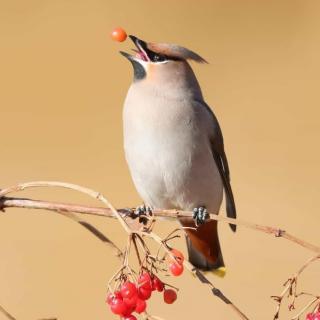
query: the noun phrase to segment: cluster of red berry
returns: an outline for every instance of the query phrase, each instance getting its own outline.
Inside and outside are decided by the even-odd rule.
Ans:
[[[319,311],[315,313],[308,313],[306,316],[306,320],[320,320],[320,311]]]
[[[117,290],[108,294],[106,301],[113,313],[120,316],[122,320],[138,320],[133,314],[134,312],[139,314],[144,312],[146,310],[147,306],[146,300],[149,299],[154,291],[163,292],[164,303],[171,304],[177,299],[177,294],[175,290],[171,289],[167,289],[165,284],[154,274],[144,269],[140,274],[136,282],[132,282],[127,280],[122,283]],[[184,257],[182,253],[175,249],[171,250],[172,257],[169,257],[168,266],[172,275],[177,276],[181,275],[183,271],[183,265]]]

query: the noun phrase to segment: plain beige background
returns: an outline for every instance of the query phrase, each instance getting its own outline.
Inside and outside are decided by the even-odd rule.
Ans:
[[[161,1],[139,0],[130,1],[98,0],[0,0],[0,50],[1,188],[20,182],[45,179],[68,181],[91,187],[102,192],[118,207],[138,205],[140,201],[131,181],[122,150],[122,105],[132,77],[131,65],[117,52],[133,47],[129,41],[121,44],[110,41],[109,33],[113,27],[122,26],[130,33],[147,40],[179,43],[197,52],[209,61],[209,65],[193,65],[209,105],[213,106],[223,129],[239,217],[257,223],[279,226],[315,244],[319,244],[320,116],[319,80],[320,62],[320,3],[316,0],[289,0]],[[62,320],[113,319],[104,302],[107,281],[119,265],[103,245],[78,225],[60,216],[46,212],[11,209],[0,215],[0,303],[20,320],[31,320],[55,316]],[[220,234],[228,274],[224,279],[210,278],[252,319],[271,319],[276,306],[269,296],[280,293],[282,282],[313,254],[286,241],[241,228],[234,235],[226,225],[220,225]],[[178,302],[171,306],[163,305],[159,296],[150,301],[149,311],[166,319],[238,319],[232,312],[189,275],[171,281],[180,288]],[[93,204],[91,200],[72,192],[56,190],[34,190],[19,194],[30,197]],[[122,247],[126,241],[124,233],[115,221],[91,218],[92,222],[104,231]],[[319,294],[319,265],[314,264],[302,278],[299,288]],[[160,222],[159,233],[165,235],[175,226],[172,222]],[[185,250],[182,238],[175,245]],[[281,319],[290,319],[284,310]]]

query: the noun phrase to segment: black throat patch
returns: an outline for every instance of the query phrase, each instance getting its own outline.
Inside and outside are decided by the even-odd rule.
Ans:
[[[134,81],[136,81],[144,79],[146,76],[146,72],[142,65],[138,62],[134,60],[129,61],[131,62],[134,70]]]

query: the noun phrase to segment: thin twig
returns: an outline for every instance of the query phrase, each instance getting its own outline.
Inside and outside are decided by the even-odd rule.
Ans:
[[[298,314],[291,318],[291,320],[294,320],[299,319],[300,316],[310,307],[314,304],[320,301],[320,299],[319,298],[315,298],[311,301],[304,307],[302,309]]]
[[[0,198],[1,198],[11,193],[23,190],[30,188],[47,187],[57,187],[69,189],[83,193],[88,195],[93,198],[98,200],[105,204],[111,211],[113,214],[119,221],[122,226],[128,234],[132,232],[129,227],[125,221],[119,213],[105,197],[101,193],[88,188],[84,187],[74,184],[57,181],[34,181],[32,182],[23,183],[0,190]]]
[[[144,312],[143,317],[145,320],[163,320],[165,319],[155,316],[151,315],[146,312]]]
[[[289,305],[289,310],[290,310],[294,309],[295,301],[297,297],[298,296],[296,292],[297,288],[297,284],[298,278],[305,269],[316,260],[320,259],[320,254],[317,254],[317,255],[308,259],[299,269],[295,274],[286,281],[284,285],[285,287],[279,296],[271,296],[277,303],[277,307],[276,312],[274,316],[274,320],[278,319],[279,318],[280,310],[284,297],[287,296],[289,297],[292,296],[292,299]]]
[[[141,266],[142,264],[141,258],[140,257],[139,250],[137,246],[135,235],[133,235],[132,239],[134,246],[135,250],[139,265]]]
[[[17,320],[16,318],[12,316],[9,312],[0,305],[0,312],[8,318],[8,319],[13,320]]]
[[[53,202],[20,198],[11,198],[5,197],[1,198],[2,195],[0,190],[0,210],[3,209],[13,207],[18,208],[39,209],[43,209],[51,211],[68,212],[74,212],[84,214],[115,218],[113,211],[108,208],[85,206],[67,203]],[[224,222],[230,224],[241,226],[275,236],[284,238],[301,246],[313,252],[320,253],[320,247],[303,240],[285,231],[285,230],[274,227],[255,224],[243,220],[230,218],[214,214],[210,214],[210,219]],[[189,211],[169,210],[154,210],[153,213],[156,219],[158,217],[170,219],[183,218],[191,218],[193,213]],[[119,213],[126,215],[131,213],[130,209],[125,208],[116,210]]]

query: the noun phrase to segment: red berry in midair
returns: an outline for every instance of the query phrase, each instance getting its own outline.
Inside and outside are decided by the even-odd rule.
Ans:
[[[126,34],[125,30],[120,27],[118,27],[113,30],[111,34],[111,38],[116,41],[121,42],[125,41],[127,37],[127,34]]]
[[[131,281],[127,281],[122,284],[121,289],[120,291],[123,298],[130,298],[137,294],[137,289],[134,283],[130,282]]]
[[[166,289],[163,294],[164,302],[168,304],[172,304],[177,299],[177,295],[175,291],[171,289]]]
[[[128,309],[127,305],[126,305],[122,299],[118,298],[114,298],[112,301],[111,305],[110,303],[111,310],[114,314],[121,315],[127,314],[126,313]]]
[[[169,269],[172,275],[177,276],[181,275],[183,273],[184,269],[183,264],[175,263],[177,262],[173,262],[169,264]]]
[[[152,290],[152,280],[150,274],[148,272],[144,272],[139,276],[138,281],[139,287],[141,287],[145,289]]]
[[[156,276],[153,276],[155,277],[152,280],[152,289],[154,290],[158,290],[156,291],[162,292],[164,288],[164,285],[160,279]]]
[[[151,296],[152,292],[151,288],[150,290],[148,289],[143,288],[145,287],[140,287],[138,290],[138,297],[143,300],[148,300]]]
[[[139,313],[139,314],[145,311],[146,309],[146,305],[147,307],[146,301],[138,298],[135,309],[135,312]]]

